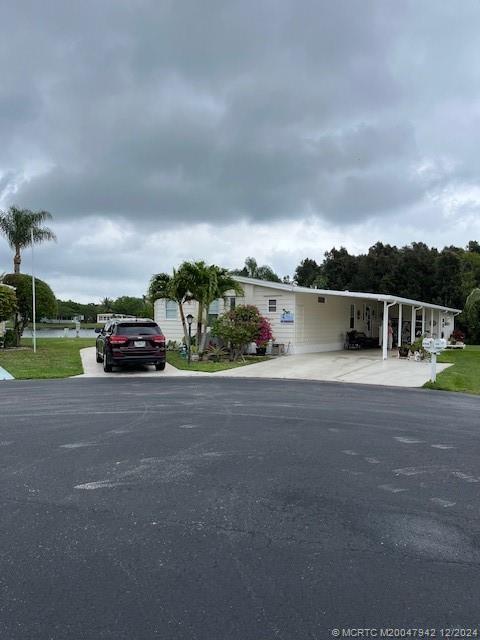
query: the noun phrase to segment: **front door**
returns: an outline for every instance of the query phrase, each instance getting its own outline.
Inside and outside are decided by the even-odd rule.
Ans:
[[[372,337],[372,318],[371,309],[370,305],[365,305],[365,332],[368,337]]]

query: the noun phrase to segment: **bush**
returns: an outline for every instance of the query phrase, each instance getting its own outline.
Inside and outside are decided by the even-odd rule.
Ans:
[[[33,318],[32,291],[32,277],[25,274],[7,274],[3,279],[4,283],[14,287],[16,291],[17,305],[17,311],[14,328],[16,346],[19,345],[21,336],[25,328]],[[36,279],[35,282],[36,306],[36,317],[40,318],[44,317],[49,318],[55,317],[57,312],[57,301],[49,285],[42,280]]]
[[[14,314],[17,309],[17,300],[15,290],[10,287],[0,283],[0,322],[7,320]]]
[[[237,360],[244,350],[246,346],[257,339],[259,334],[262,322],[262,318],[257,307],[250,305],[241,305],[224,314],[213,322],[211,334],[220,338],[225,342],[229,344],[230,358],[231,361]]]
[[[16,346],[16,338],[15,333],[13,329],[7,329],[3,338],[3,347],[6,348],[11,348]]]
[[[451,333],[451,338],[456,342],[464,342],[465,338],[465,334],[460,329],[456,329]]]
[[[264,317],[261,317],[260,328],[257,336],[255,340],[259,347],[265,347],[270,340],[274,340],[274,338],[272,330],[271,325],[268,319]]]

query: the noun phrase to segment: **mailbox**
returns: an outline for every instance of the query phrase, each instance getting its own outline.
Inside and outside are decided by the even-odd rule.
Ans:
[[[430,351],[434,345],[434,339],[432,338],[424,338],[422,342],[422,347],[428,351]]]

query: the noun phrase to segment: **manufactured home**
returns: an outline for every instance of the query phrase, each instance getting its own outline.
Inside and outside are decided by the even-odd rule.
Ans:
[[[383,358],[387,359],[389,347],[413,342],[420,335],[449,338],[454,329],[455,316],[462,310],[421,301],[408,299],[389,294],[378,294],[309,288],[236,276],[236,280],[242,285],[244,292],[241,297],[232,293],[213,303],[208,312],[213,318],[241,304],[251,304],[257,306],[261,314],[270,320],[276,344],[282,344],[285,353],[294,354],[335,351],[343,349],[349,332],[353,330],[360,332],[382,347]],[[160,299],[155,302],[155,319],[161,327],[167,339],[179,341],[184,337],[177,302]],[[197,303],[193,301],[184,305],[185,315],[192,314],[196,320]]]

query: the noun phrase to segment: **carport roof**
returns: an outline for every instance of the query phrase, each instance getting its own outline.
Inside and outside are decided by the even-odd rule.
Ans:
[[[233,278],[241,284],[253,284],[259,286],[276,289],[293,293],[303,293],[326,296],[336,296],[340,297],[369,299],[382,302],[393,303],[397,303],[449,312],[457,314],[461,313],[461,309],[452,308],[445,306],[401,297],[390,294],[378,294],[362,292],[342,291],[323,289],[316,289],[288,284],[274,282],[239,276]]]

